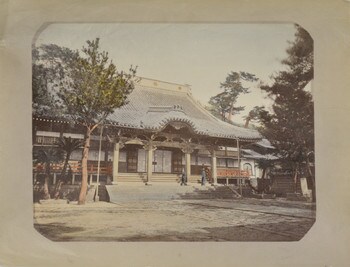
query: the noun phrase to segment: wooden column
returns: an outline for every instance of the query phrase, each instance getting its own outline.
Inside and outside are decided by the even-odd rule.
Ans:
[[[151,142],[150,142],[143,147],[147,152],[147,180],[146,185],[151,184],[152,180],[153,166],[153,151],[156,150],[156,146],[153,146]]]
[[[240,146],[239,139],[237,139],[237,143],[238,157],[238,161],[239,175],[239,180],[238,178],[240,193],[242,196],[242,186],[241,171],[241,151]]]
[[[124,144],[120,143],[121,142],[117,142],[114,144],[113,159],[113,183],[116,183],[118,179],[118,175],[119,161],[119,155],[120,149],[124,147]]]
[[[148,150],[147,157],[147,183],[150,184],[152,179],[152,175],[153,161],[153,151],[150,147]]]
[[[191,172],[191,154],[189,153],[185,153],[185,157],[186,169],[186,174],[188,182],[190,180]]]
[[[56,185],[56,179],[57,181],[56,177],[56,173],[53,173],[53,185]]]
[[[188,145],[186,147],[182,148],[182,151],[185,155],[185,167],[186,171],[187,181],[190,182],[191,170],[191,153],[193,153],[194,149]]]
[[[211,152],[212,162],[212,172],[213,184],[217,184],[217,163],[216,152],[214,148]]]

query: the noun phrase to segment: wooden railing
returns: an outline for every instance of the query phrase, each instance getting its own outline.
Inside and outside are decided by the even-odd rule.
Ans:
[[[217,178],[229,178],[240,177],[242,178],[249,177],[249,172],[245,170],[240,170],[236,168],[217,168]],[[112,175],[113,169],[112,162],[104,163],[106,162],[101,162],[100,169],[100,175]],[[75,174],[81,174],[81,166],[80,162],[76,161],[70,161],[69,163],[70,169],[68,166],[67,171],[70,171]],[[97,162],[88,162],[87,170],[89,174],[97,174],[98,168]],[[63,166],[63,162],[58,164],[51,164],[51,173],[61,173]],[[34,172],[39,173],[45,173],[45,165],[40,163],[33,166]]]
[[[100,174],[103,175],[112,175],[113,170],[112,163],[101,163],[100,168]],[[81,172],[81,166],[80,162],[72,161],[70,163],[69,161],[69,166],[67,169],[68,173],[70,171],[75,174],[80,174]],[[88,173],[91,174],[97,174],[98,170],[98,166],[96,162],[89,162],[87,168]],[[51,167],[51,172],[54,173],[61,173],[61,172],[63,168],[63,163],[58,163],[60,164],[52,164]],[[39,163],[33,166],[33,168],[34,172],[39,173],[43,173],[45,172],[45,168],[44,164]]]
[[[218,168],[217,171],[217,177],[248,177],[250,176],[249,171],[244,170],[240,170],[237,168]]]
[[[35,139],[35,144],[40,145],[56,145],[58,141],[59,138],[57,137],[41,136],[36,136]]]

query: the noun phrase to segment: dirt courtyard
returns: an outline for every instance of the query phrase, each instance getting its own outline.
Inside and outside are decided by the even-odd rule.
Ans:
[[[315,220],[315,206],[309,203],[296,203],[278,200],[241,199],[243,200],[180,200],[132,202],[116,204],[104,202],[88,203],[84,206],[59,200],[44,201],[40,204],[34,204],[34,227],[43,235],[53,241],[295,241],[299,240],[308,232]]]

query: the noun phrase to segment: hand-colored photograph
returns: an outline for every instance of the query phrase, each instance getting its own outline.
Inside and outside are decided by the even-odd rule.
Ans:
[[[314,129],[314,45],[312,37],[300,24],[283,23],[51,23],[39,30],[32,42],[32,138],[34,228],[45,237],[53,241],[187,241],[219,241],[300,241],[316,221],[316,195]]]

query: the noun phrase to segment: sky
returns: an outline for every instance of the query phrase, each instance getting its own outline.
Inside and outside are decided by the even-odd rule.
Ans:
[[[239,23],[215,24],[198,23],[194,24],[176,23],[111,23],[107,24],[99,23],[92,24],[74,23],[55,23],[47,26],[37,37],[35,44],[55,44],[73,49],[80,49],[86,44],[86,40],[92,40],[99,36],[101,49],[107,51],[110,57],[120,70],[128,70],[131,65],[138,66],[137,75],[140,76],[164,81],[190,85],[193,96],[206,106],[211,97],[221,92],[220,85],[231,71],[245,71],[256,75],[263,83],[271,83],[270,76],[285,68],[280,61],[287,57],[286,50],[290,41],[294,41],[295,28],[293,24],[280,23],[268,24],[243,24]],[[250,88],[251,93],[239,96],[236,105],[245,106],[245,110],[239,114],[233,116],[233,122],[244,124],[244,118],[253,107],[263,105],[270,106],[271,102],[258,87],[258,83],[248,83],[244,85]]]

